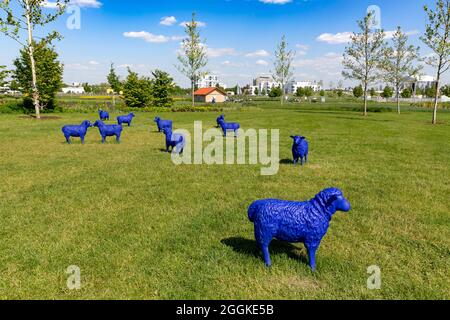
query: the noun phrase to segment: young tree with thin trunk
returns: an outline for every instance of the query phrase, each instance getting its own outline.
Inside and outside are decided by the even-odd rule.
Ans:
[[[6,71],[6,66],[4,66],[0,65],[0,87],[4,86],[6,83],[6,79],[10,72],[7,69]]]
[[[198,30],[198,24],[195,19],[196,15],[193,12],[191,22],[186,23],[185,32],[187,36],[182,43],[182,53],[178,54],[179,65],[175,67],[189,79],[191,83],[192,105],[193,107],[195,104],[195,99],[194,95],[196,82],[205,72],[201,70],[207,65],[208,61],[206,49],[202,43],[200,38],[200,34]]]
[[[30,61],[32,79],[31,83],[33,104],[35,109],[36,118],[40,119],[40,112],[42,107],[40,104],[40,95],[37,84],[38,80],[36,74],[36,64],[34,55],[36,40],[34,34],[37,27],[43,27],[48,24],[55,21],[58,17],[64,13],[67,4],[70,0],[55,0],[54,4],[57,12],[49,13],[43,13],[44,6],[48,2],[45,0],[4,0],[0,2],[0,12],[4,14],[0,19],[0,32],[4,34],[17,42],[27,50]],[[39,41],[49,44],[56,39],[61,39],[60,33],[53,31]]]
[[[378,69],[384,48],[385,48],[385,34],[383,30],[372,30],[371,27],[372,15],[370,12],[362,21],[358,21],[358,25],[360,29],[360,33],[354,33],[351,37],[351,43],[345,50],[343,64],[344,70],[342,74],[347,79],[351,79],[359,81],[363,89],[364,109],[364,116],[367,116],[367,109],[368,89],[370,85],[379,79]]]
[[[450,67],[450,0],[437,0],[435,9],[433,10],[426,6],[424,8],[429,20],[427,25],[425,34],[420,39],[433,51],[434,56],[426,60],[426,63],[436,68],[436,82],[434,100],[434,106],[432,123],[437,125],[437,115],[441,81],[443,75]]]
[[[284,103],[285,97],[285,91],[287,83],[292,79],[293,73],[292,62],[295,56],[295,52],[288,49],[288,44],[284,35],[283,34],[280,44],[275,52],[274,71],[272,76],[275,82],[280,83],[282,92],[281,97],[281,105],[285,104]]]
[[[116,94],[120,94],[120,91],[122,91],[122,81],[121,83],[120,78],[117,74],[115,70],[113,62],[112,64],[111,62],[110,71],[107,77],[108,84],[109,84],[113,92],[112,94],[113,102],[113,106],[116,106],[115,97]]]
[[[383,71],[385,81],[394,87],[398,113],[401,114],[400,100],[401,90],[405,85],[405,84],[413,79],[418,78],[422,69],[421,65],[417,65],[419,58],[419,52],[420,48],[412,45],[408,45],[408,36],[398,27],[392,39],[392,46],[385,49],[383,60],[380,67]]]

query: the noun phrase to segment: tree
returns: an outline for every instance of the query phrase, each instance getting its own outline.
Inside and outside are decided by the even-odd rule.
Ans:
[[[301,98],[305,96],[305,91],[303,87],[298,87],[296,91],[296,96]]]
[[[403,90],[401,94],[401,97],[407,99],[411,98],[413,93],[412,92],[411,88],[407,88],[403,89]]]
[[[182,47],[183,53],[178,55],[178,60],[180,64],[176,68],[187,77],[188,77],[191,83],[192,103],[193,107],[195,104],[195,99],[194,95],[196,82],[204,73],[202,70],[208,63],[207,55],[205,46],[201,43],[200,36],[198,29],[198,24],[195,19],[196,15],[193,12],[191,22],[186,23],[185,32],[187,36],[182,42]]]
[[[255,95],[259,95],[259,89],[256,87],[254,91],[254,93]]]
[[[4,66],[0,65],[0,87],[1,87],[7,84],[6,79],[9,74],[9,72],[10,71],[6,70],[6,66]]]
[[[154,78],[152,81],[152,91],[151,89],[153,100],[153,104],[157,107],[162,107],[166,108],[171,107],[173,103],[173,99],[171,96],[173,92],[174,88],[174,84],[173,80],[168,73],[160,70],[156,70],[152,72]]]
[[[140,77],[137,73],[132,71],[128,67],[128,75],[125,82],[124,87],[124,97],[125,103],[128,107],[135,108],[142,108],[150,105],[152,97],[152,85],[151,80],[145,77]]]
[[[261,95],[266,96],[267,94],[267,92],[265,88],[263,88],[261,92]]]
[[[122,92],[122,88],[123,86],[119,76],[116,73],[113,62],[112,64],[111,62],[110,71],[107,77],[107,81],[114,93],[120,93],[121,90]]]
[[[450,97],[450,85],[445,85],[447,86],[443,86],[441,89],[442,96],[443,95],[444,95],[448,97]]]
[[[325,95],[325,91],[324,90],[320,90],[319,96],[320,95],[322,97],[326,96]]]
[[[305,96],[309,98],[310,97],[314,95],[314,90],[310,87],[305,87],[304,90]]]
[[[281,106],[284,103],[285,91],[284,89],[291,78],[292,78],[293,74],[292,62],[295,56],[295,52],[288,50],[288,44],[284,35],[283,34],[281,41],[278,46],[277,50],[275,52],[274,71],[272,76],[275,82],[281,83]]]
[[[364,105],[364,115],[367,116],[367,105],[368,87],[379,78],[377,71],[385,44],[385,34],[383,30],[372,31],[371,26],[372,15],[370,12],[362,21],[358,21],[358,25],[360,29],[360,33],[352,33],[350,46],[346,47],[344,55],[343,66],[345,70],[342,73],[345,78],[359,81],[363,89]]]
[[[283,90],[279,87],[273,87],[270,91],[269,93],[269,97],[272,98],[280,97],[283,96]]]
[[[338,83],[338,89],[343,89],[344,87],[344,81],[343,80],[339,80]]]
[[[17,82],[21,88],[21,92],[25,95],[24,104],[26,109],[33,108],[35,102],[33,94],[36,90],[39,92],[40,106],[44,108],[54,109],[55,105],[55,97],[57,92],[61,89],[62,85],[63,66],[58,60],[58,55],[53,47],[49,46],[47,42],[42,41],[37,44],[33,43],[33,55],[35,58],[34,68],[30,68],[32,63],[28,50],[24,47],[20,52],[20,56],[13,62],[15,69],[13,72],[13,77]],[[33,79],[35,79],[35,85],[33,85]],[[35,70],[34,77],[32,70]]]
[[[425,89],[425,96],[428,98],[434,98],[436,96],[437,92],[436,87],[434,86],[427,86]]]
[[[437,0],[435,9],[434,10],[425,5],[424,8],[425,12],[428,16],[428,23],[426,26],[426,32],[420,39],[434,52],[434,56],[426,60],[426,63],[436,68],[436,84],[435,88],[433,118],[432,121],[433,125],[437,124],[437,116],[440,87],[440,82],[443,75],[450,67],[450,0]]]
[[[0,2],[0,9],[5,16],[0,18],[0,32],[4,34],[19,43],[28,55],[31,79],[31,94],[37,119],[40,119],[40,112],[43,107],[40,103],[40,98],[41,92],[39,92],[35,54],[37,42],[35,40],[34,34],[38,26],[43,27],[48,24],[54,22],[58,17],[64,13],[66,5],[70,0],[56,0],[52,3],[56,11],[52,14],[44,14],[43,9],[48,2],[45,0],[17,0],[15,1],[5,0]],[[41,38],[40,43],[44,43],[49,46],[54,39],[61,39],[60,33],[54,31]],[[26,39],[21,39],[25,35]],[[24,33],[21,31],[27,31]]]
[[[375,88],[371,88],[369,92],[369,93],[372,98],[377,96],[377,92],[376,92]]]
[[[392,98],[393,94],[394,94],[393,90],[390,86],[386,86],[381,94],[381,98],[382,97],[386,99]]]
[[[422,68],[421,66],[417,66],[415,62],[419,59],[419,52],[420,48],[412,45],[408,45],[408,36],[398,27],[392,39],[393,46],[386,49],[384,53],[384,58],[381,64],[381,68],[384,73],[384,78],[386,82],[394,87],[397,104],[397,108],[398,114],[401,114],[400,99],[400,92],[402,87],[412,78],[417,78]]]
[[[86,93],[92,93],[92,87],[88,84],[90,83],[85,82],[87,83],[83,83],[83,88]]]
[[[353,94],[355,98],[359,98],[363,96],[364,94],[364,90],[362,86],[360,85],[356,87],[353,90]]]
[[[342,89],[338,89],[337,91],[337,95],[340,99],[343,95],[343,90]]]

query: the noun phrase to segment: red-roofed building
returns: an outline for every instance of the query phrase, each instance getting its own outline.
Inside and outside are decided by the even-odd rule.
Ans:
[[[205,103],[222,103],[226,101],[227,99],[227,94],[222,89],[216,88],[212,87],[214,88],[201,88],[194,92],[195,100],[196,102]]]

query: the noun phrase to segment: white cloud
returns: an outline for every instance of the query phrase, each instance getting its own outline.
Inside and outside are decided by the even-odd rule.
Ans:
[[[324,42],[330,44],[345,44],[350,42],[351,40],[351,36],[354,34],[351,32],[341,32],[336,34],[328,33],[324,33],[320,35],[315,39],[320,42]],[[385,31],[386,36],[384,37],[387,39],[391,39],[395,33],[397,31]],[[404,33],[409,36],[418,34],[420,32],[417,30],[414,30]]]
[[[94,60],[92,60],[88,62],[88,64],[93,65],[99,65],[100,63]]]
[[[320,42],[325,42],[329,44],[344,44],[350,42],[352,34],[354,33],[350,32],[342,32],[334,34],[330,33],[324,33],[320,35],[315,39]]]
[[[266,57],[270,56],[270,53],[265,50],[257,50],[257,51],[249,53],[244,56],[248,57]]]
[[[178,22],[174,16],[167,16],[160,19],[160,25],[169,26],[171,26]]]
[[[214,48],[206,47],[206,52],[208,57],[212,58],[224,56],[233,56],[237,55],[236,50],[233,48]]]
[[[300,44],[296,44],[296,46],[295,47],[303,51],[308,51],[310,47],[308,45]]]
[[[206,23],[201,21],[196,21],[197,27],[206,27]],[[180,26],[185,27],[190,23],[192,22],[190,21],[186,21],[182,22],[179,24]]]
[[[267,66],[268,64],[268,62],[264,60],[260,59],[261,60],[256,61],[256,64],[262,66]]]
[[[226,60],[221,63],[221,65],[222,65],[226,67],[244,67],[245,65],[246,64],[232,62],[228,60]]]
[[[261,2],[267,4],[277,4],[282,5],[292,2],[292,0],[258,0]]]
[[[299,50],[301,51],[297,51],[296,54],[296,56],[304,56],[308,53],[305,51]]]
[[[96,0],[72,0],[68,3],[71,5],[75,5],[80,7],[89,8],[99,8],[103,5],[100,1]],[[57,7],[57,3],[55,2],[48,1],[44,1],[42,5],[46,8],[56,9]]]
[[[146,31],[135,32],[133,31],[131,32],[125,32],[122,34],[126,37],[131,38],[136,38],[141,39],[147,42],[154,43],[163,43],[171,41],[178,41],[183,38],[179,36],[172,36],[156,35]]]

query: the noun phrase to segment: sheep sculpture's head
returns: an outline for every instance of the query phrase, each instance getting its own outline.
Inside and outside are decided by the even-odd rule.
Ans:
[[[330,215],[334,214],[338,211],[345,212],[349,212],[351,209],[351,205],[349,201],[344,197],[343,193],[340,189],[334,188],[329,188],[324,190],[317,195],[314,200],[316,200],[321,206],[325,208]]]
[[[154,122],[156,122],[156,123],[160,121],[162,119],[159,117],[155,117]]]
[[[135,114],[133,112],[128,115],[132,118],[136,117],[135,116]]]
[[[91,122],[89,121],[84,121],[82,124],[82,126],[84,126],[88,128],[93,126]]]
[[[94,124],[93,126],[95,127],[99,127],[105,124],[101,121],[99,120],[97,120]]]
[[[305,141],[306,139],[306,137],[300,136],[292,136],[290,137],[294,140],[294,144],[296,145],[300,145],[304,139]]]

